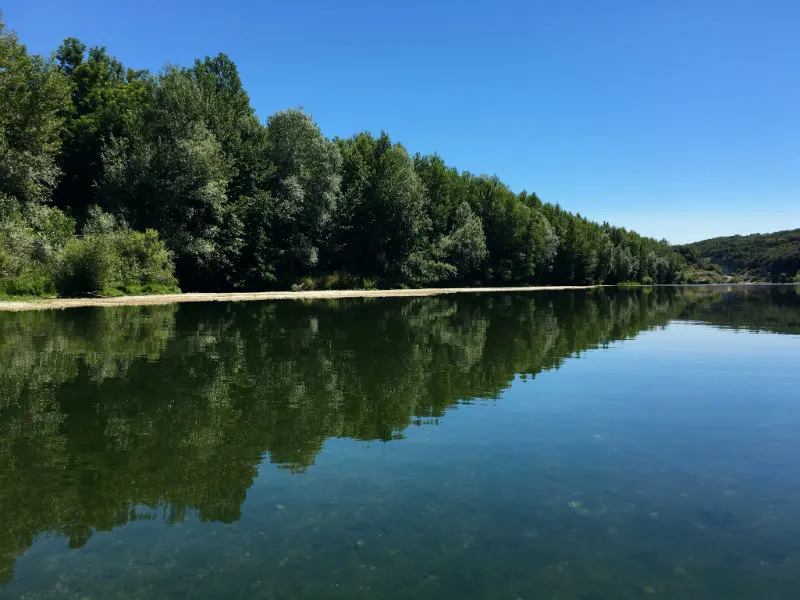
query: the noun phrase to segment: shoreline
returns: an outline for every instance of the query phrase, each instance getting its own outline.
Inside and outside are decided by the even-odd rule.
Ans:
[[[267,301],[288,300],[312,300],[358,298],[415,297],[470,293],[523,293],[545,291],[564,291],[597,289],[610,287],[626,289],[636,289],[652,287],[720,287],[743,286],[797,286],[797,283],[787,283],[740,282],[711,284],[705,283],[659,284],[655,286],[583,285],[578,286],[562,285],[547,286],[473,287],[363,290],[268,291],[264,292],[212,292],[206,293],[196,292],[156,295],[136,295],[111,297],[51,298],[37,298],[17,300],[0,300],[0,312],[15,312],[39,310],[61,310],[70,308],[159,305],[181,303]]]
[[[604,287],[599,285],[587,285],[583,286],[535,286],[513,287],[470,287],[372,290],[337,290],[246,292],[191,293],[93,298],[59,298],[20,300],[0,300],[0,312],[14,312],[36,310],[52,310],[87,307],[130,306],[138,306],[201,302],[223,302],[332,299],[378,297],[418,297],[465,293],[533,292],[542,291],[584,290]]]

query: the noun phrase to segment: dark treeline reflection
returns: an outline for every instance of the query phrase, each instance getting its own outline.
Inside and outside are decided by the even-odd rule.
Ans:
[[[719,288],[659,288],[634,291],[557,292],[530,295],[472,295],[403,299],[369,299],[319,302],[239,303],[0,313],[0,504],[4,516],[0,534],[0,581],[10,581],[15,559],[41,532],[67,536],[71,547],[83,546],[95,530],[107,530],[141,517],[181,522],[190,510],[202,520],[234,522],[266,452],[270,461],[299,472],[310,466],[327,438],[338,437],[388,441],[400,437],[408,425],[435,420],[456,403],[497,396],[518,374],[531,375],[557,367],[574,354],[665,325],[673,318],[707,321],[713,324],[792,333],[800,333],[800,298],[794,288],[753,288],[733,294]]]
[[[696,320],[720,327],[789,334],[800,334],[800,286],[773,286],[746,285],[733,287],[719,286],[696,287],[681,290],[681,310],[674,316],[679,319]]]

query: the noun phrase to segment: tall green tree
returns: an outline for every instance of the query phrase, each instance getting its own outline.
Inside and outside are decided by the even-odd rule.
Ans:
[[[228,189],[229,198],[236,199],[245,196],[253,196],[266,189],[269,169],[267,141],[267,130],[257,118],[249,97],[243,86],[237,67],[227,54],[221,53],[214,56],[196,60],[193,66],[186,71],[200,92],[200,101],[185,109],[196,111],[192,118],[202,121],[217,139],[230,163],[230,175]]]
[[[334,214],[337,210],[341,192],[341,156],[336,144],[326,139],[310,116],[297,109],[277,113],[269,119],[266,132],[265,158],[269,166],[268,179],[269,190],[276,201],[271,227],[272,237],[276,244],[278,270],[285,276],[315,271],[330,260],[325,254],[333,237]]]
[[[452,231],[438,242],[441,252],[442,261],[454,268],[453,276],[461,280],[480,278],[488,253],[481,219],[475,215],[467,202],[463,202],[454,212]]]
[[[393,282],[417,283],[435,278],[442,265],[435,258],[430,237],[431,224],[425,187],[417,174],[413,160],[401,145],[392,143],[388,135],[384,133],[377,139],[366,132],[340,142],[343,159],[343,201],[341,225],[349,241],[344,245],[343,262],[346,268]]]
[[[69,102],[69,85],[65,76],[49,61],[40,56],[29,54],[14,32],[8,30],[0,15],[0,202],[7,207],[1,211],[11,210],[13,201],[24,207],[48,201],[61,173],[56,160],[61,147],[61,132]]]
[[[443,235],[450,229],[456,211],[461,205],[460,201],[464,198],[459,198],[454,185],[458,178],[458,173],[456,169],[447,166],[442,158],[437,154],[426,156],[418,155],[414,156],[415,169],[426,190],[428,202],[428,215],[430,219],[432,236],[436,237]]]
[[[103,47],[90,48],[87,55],[85,45],[75,38],[66,38],[56,52],[57,64],[69,81],[72,101],[62,133],[63,149],[59,163],[64,175],[55,191],[54,200],[56,205],[71,212],[80,220],[84,220],[88,207],[97,202],[97,185],[102,177],[102,154],[105,147],[115,138],[127,138],[136,134],[144,111],[150,106],[153,98],[153,81],[146,72],[127,69]]]
[[[191,110],[192,104],[200,102],[202,95],[195,82],[183,70],[169,69],[158,79],[153,108],[143,116],[139,135],[130,138],[114,139],[103,153],[104,173],[100,188],[102,204],[137,229],[156,228],[174,254],[177,271],[181,284],[189,289],[211,290],[225,287],[234,248],[225,231],[238,224],[232,223],[227,192],[231,169],[230,162],[217,138]]]

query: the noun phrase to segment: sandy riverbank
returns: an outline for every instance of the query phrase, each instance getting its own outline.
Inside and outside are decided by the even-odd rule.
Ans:
[[[142,296],[125,296],[109,298],[67,298],[39,299],[19,301],[0,301],[0,311],[14,311],[60,309],[83,307],[123,306],[134,305],[153,305],[190,302],[289,300],[331,299],[370,297],[405,297],[426,296],[461,293],[530,292],[548,290],[572,290],[589,289],[598,286],[530,286],[528,287],[440,288],[380,290],[345,290],[301,291],[297,292],[287,291],[244,293],[192,293]]]

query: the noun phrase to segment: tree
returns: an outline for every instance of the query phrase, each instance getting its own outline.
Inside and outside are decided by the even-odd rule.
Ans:
[[[265,191],[252,196],[239,197],[234,208],[237,220],[241,225],[241,247],[238,253],[238,258],[233,265],[235,274],[233,284],[236,289],[262,290],[273,285],[277,279],[276,268],[277,253],[270,237],[270,233],[275,215],[276,201]]]
[[[236,65],[226,54],[220,53],[213,57],[206,57],[202,60],[196,60],[193,66],[186,71],[200,91],[201,101],[182,108],[197,111],[195,118],[202,121],[220,142],[223,151],[230,161],[231,170],[228,189],[229,197],[234,200],[244,196],[253,196],[265,189],[268,170],[266,129],[256,117],[248,95],[244,89]]]
[[[102,177],[102,151],[113,138],[126,138],[135,135],[141,123],[141,114],[151,105],[153,82],[146,72],[127,69],[102,47],[91,48],[86,56],[85,45],[75,38],[66,38],[55,54],[60,70],[69,78],[72,102],[62,134],[63,150],[59,163],[65,174],[54,194],[55,205],[70,211],[82,221],[89,206],[96,202],[97,194],[96,186]]]
[[[453,265],[457,277],[464,279],[479,273],[488,255],[485,236],[480,218],[473,213],[468,203],[464,202],[455,210],[453,228],[450,234],[440,241],[444,262]]]
[[[276,202],[271,228],[273,240],[281,242],[277,249],[280,276],[285,278],[291,275],[317,269],[321,261],[324,265],[329,259],[324,255],[332,236],[333,220],[340,196],[340,181],[341,157],[337,146],[325,138],[308,115],[297,109],[278,113],[269,118],[266,134],[266,159],[269,166],[268,180],[269,189]]]
[[[63,116],[69,102],[69,90],[67,80],[52,63],[39,56],[29,54],[13,32],[8,31],[0,14],[0,294],[42,295],[51,291],[53,265],[65,243],[74,233],[74,222],[62,213],[49,206],[52,191],[61,174],[56,159],[61,146],[60,131],[63,125]]]
[[[436,154],[413,156],[385,133],[328,140],[311,117],[300,110],[280,111],[263,123],[256,116],[235,63],[225,54],[203,57],[187,67],[171,66],[156,75],[127,68],[102,47],[87,48],[78,38],[65,38],[50,61],[31,55],[0,22],[0,274],[6,290],[52,290],[56,268],[67,254],[82,269],[101,255],[100,248],[120,249],[105,238],[120,232],[91,233],[93,246],[72,240],[77,225],[83,228],[95,203],[109,213],[119,228],[145,233],[152,228],[168,251],[183,289],[197,291],[289,287],[300,281],[357,282],[367,278],[385,285],[421,286],[453,281],[581,284],[632,280],[663,283],[681,281],[687,261],[712,260],[695,249],[676,254],[668,244],[605,223],[601,225],[543,201],[534,193],[515,193],[497,177],[457,171]],[[733,251],[717,258],[732,269],[748,253],[747,270],[764,278],[786,278],[800,268],[800,254],[793,249],[794,234],[786,231],[775,240],[732,239]]]
[[[214,290],[228,285],[232,258],[229,251],[236,249],[235,245],[223,244],[226,225],[232,226],[227,191],[231,167],[219,141],[201,120],[192,114],[191,104],[200,100],[200,91],[185,71],[169,68],[158,80],[153,107],[142,119],[138,136],[113,140],[103,153],[104,172],[100,188],[100,200],[106,208],[136,229],[156,228],[174,254],[178,276],[182,285],[190,289]]]
[[[384,135],[378,142],[380,153],[376,163],[376,171],[372,197],[378,231],[373,234],[377,237],[378,253],[384,262],[384,274],[391,280],[400,281],[407,279],[420,282],[428,280],[434,275],[428,270],[430,257],[426,255],[428,251],[430,222],[426,208],[427,199],[425,189],[415,172],[411,158],[400,144],[390,145],[388,137]]]
[[[628,282],[636,280],[639,269],[638,261],[632,255],[629,249],[617,247],[614,255],[613,268],[613,273],[617,282]]]
[[[459,178],[456,170],[447,166],[439,155],[423,156],[417,154],[414,158],[415,169],[422,183],[425,187],[427,196],[428,214],[431,224],[432,236],[437,237],[447,233],[452,224],[456,209],[461,206],[454,189],[454,182]]]
[[[536,209],[532,216],[534,220],[534,240],[535,248],[536,274],[539,281],[546,281],[552,271],[555,258],[558,251],[559,243],[558,237],[544,214]]]
[[[61,146],[60,132],[63,125],[63,116],[69,104],[69,87],[66,79],[53,64],[40,56],[28,54],[26,47],[19,42],[15,33],[8,31],[0,14],[0,203],[19,202],[25,209],[29,204],[47,202],[60,174],[56,159]]]
[[[338,221],[340,231],[346,232],[347,242],[340,233],[342,265],[350,270],[381,278],[389,282],[417,284],[445,274],[448,269],[436,257],[431,241],[426,191],[416,172],[413,160],[401,145],[393,143],[385,132],[379,138],[363,133],[339,142],[343,158],[343,178],[342,182],[343,204]]]

